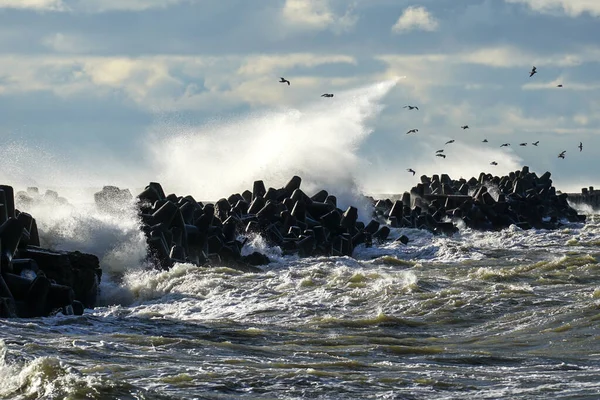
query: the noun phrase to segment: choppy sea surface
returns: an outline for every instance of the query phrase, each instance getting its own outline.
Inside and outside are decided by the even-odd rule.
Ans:
[[[102,305],[79,316],[57,315],[49,318],[0,320],[0,399],[226,399],[237,398],[268,399],[533,399],[548,398],[589,399],[600,398],[600,216],[589,210],[586,224],[568,224],[556,231],[510,229],[487,233],[463,229],[453,237],[433,236],[427,232],[409,229],[393,229],[391,239],[405,234],[412,240],[406,246],[392,240],[369,248],[357,247],[354,257],[306,258],[283,256],[277,248],[268,248],[260,237],[253,237],[246,251],[264,251],[273,261],[262,273],[250,274],[223,267],[215,268],[178,264],[168,272],[153,271],[131,262],[140,254],[143,238],[132,221],[71,210],[62,214],[54,210],[51,217],[39,218],[44,242],[54,246],[100,252],[105,273],[101,287]],[[34,209],[33,215],[51,215]]]

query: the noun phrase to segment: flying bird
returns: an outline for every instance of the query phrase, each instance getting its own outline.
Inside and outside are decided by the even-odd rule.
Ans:
[[[454,143],[456,141],[454,140],[450,140],[445,143],[446,144]]]
[[[489,140],[485,139],[481,142],[486,143],[488,143],[488,141]]]
[[[420,109],[416,106],[407,105],[407,106],[402,107],[405,108],[409,108],[407,109],[412,110],[414,109],[418,110]]]
[[[539,142],[539,140],[537,141],[532,143],[532,145],[537,146],[538,146]]]
[[[444,149],[439,149],[441,150],[437,150],[436,153],[443,153],[444,151]]]
[[[278,82],[283,83],[287,83],[289,87],[290,84],[290,81],[282,77],[280,77],[280,81]]]
[[[527,146],[527,143],[521,143],[518,145],[523,146]]]
[[[580,150],[581,153],[583,147],[582,143],[581,141],[578,147]]]
[[[412,173],[413,175],[414,176],[416,172],[416,170],[415,172],[412,168],[408,168],[407,171]]]
[[[537,70],[535,66],[533,66],[531,71],[530,72],[530,77],[531,77],[537,73]]]
[[[469,129],[469,126],[467,125],[465,125],[460,127],[464,130],[465,129]]]
[[[407,134],[414,133],[418,132],[418,129],[412,129],[407,132],[405,133]]]
[[[489,164],[492,165],[496,166],[499,164],[495,161],[493,161]]]
[[[505,143],[500,146],[501,147],[505,147],[510,146],[510,143]]]
[[[446,155],[439,153],[441,154],[436,154],[437,157],[443,157],[445,160],[446,156]]]
[[[321,97],[325,97],[328,98],[334,97],[334,94],[326,93],[324,94],[322,94]]]
[[[565,156],[566,150],[563,151],[558,155],[558,159],[559,158],[565,159]]]

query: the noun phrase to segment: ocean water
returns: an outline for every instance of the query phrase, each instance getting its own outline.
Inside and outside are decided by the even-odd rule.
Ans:
[[[273,261],[260,274],[245,274],[226,267],[217,268],[178,264],[169,271],[154,271],[142,262],[146,247],[132,206],[118,215],[102,214],[91,202],[88,184],[95,181],[86,176],[69,187],[69,205],[59,206],[42,201],[32,207],[19,206],[37,218],[43,244],[52,248],[87,251],[99,255],[104,272],[99,306],[81,316],[58,315],[46,318],[0,320],[0,398],[15,399],[302,399],[538,399],[542,398],[591,399],[600,398],[600,212],[590,209],[580,210],[589,216],[586,224],[566,224],[556,231],[508,229],[498,232],[478,232],[463,228],[451,238],[413,229],[392,229],[391,240],[369,248],[358,246],[353,257],[303,258],[282,255],[278,248],[268,247],[259,236],[251,237],[245,250],[265,252]],[[315,104],[301,110],[280,110],[198,128],[164,130],[158,125],[150,151],[166,150],[175,157],[149,174],[150,166],[142,166],[130,176],[160,180],[167,190],[212,200],[249,187],[254,179],[264,179],[268,186],[280,186],[293,174],[301,175],[306,193],[323,187],[338,195],[341,203],[359,205],[364,219],[371,210],[358,194],[372,187],[361,173],[366,163],[356,153],[370,133],[369,121],[376,117],[382,100],[395,82],[386,82],[354,91],[350,100],[338,102],[335,117],[344,116],[340,127]],[[51,176],[36,176],[34,171],[20,170],[3,178],[18,189],[30,182],[58,177],[49,187],[63,183],[69,166],[57,165]],[[251,154],[231,153],[240,126],[255,135]],[[176,172],[189,167],[206,172],[197,178],[183,177]],[[210,144],[221,150],[203,159],[195,156]],[[518,169],[520,160],[508,154],[504,160],[507,168]],[[218,160],[243,157],[231,170]],[[412,239],[406,246],[392,240],[403,234]],[[468,176],[472,172],[456,164],[450,167]],[[140,187],[147,182],[123,182],[121,186]],[[290,137],[286,140],[272,136],[283,131]],[[412,177],[403,177],[409,189]],[[309,137],[299,140],[302,131]]]

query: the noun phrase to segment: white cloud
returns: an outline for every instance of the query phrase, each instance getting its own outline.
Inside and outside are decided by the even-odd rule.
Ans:
[[[336,80],[308,75],[291,77],[293,89],[278,83],[279,76],[287,76],[286,70],[300,66],[309,68],[324,64],[341,62],[354,63],[354,58],[341,55],[330,55],[324,56],[306,53],[292,54],[273,56],[256,55],[211,57],[187,56],[106,57],[88,56],[0,56],[0,76],[7,76],[11,78],[0,83],[0,92],[6,95],[27,92],[48,91],[62,97],[81,95],[107,96],[116,94],[144,109],[195,109],[228,106],[238,106],[245,103],[252,106],[281,104],[285,101],[289,105],[298,104],[313,96],[318,97],[325,86],[329,90],[346,88],[359,82],[361,78]]]
[[[550,13],[558,11],[562,12],[572,17],[576,17],[584,13],[588,13],[593,16],[600,17],[600,1],[596,0],[505,0],[506,2],[524,4],[530,7],[532,10],[545,13]]]
[[[404,10],[402,14],[392,28],[392,32],[399,33],[414,30],[434,31],[438,29],[439,23],[429,12],[425,7],[419,6],[410,6]]]
[[[0,8],[27,9],[42,11],[66,11],[81,12],[100,13],[110,11],[141,11],[156,8],[164,8],[181,3],[188,2],[193,2],[196,0],[0,0]]]
[[[0,8],[26,9],[30,9],[42,11],[65,11],[66,7],[62,0],[0,0]]]
[[[293,27],[310,30],[321,30],[330,29],[335,33],[342,33],[353,28],[357,21],[357,17],[353,13],[352,5],[341,15],[335,13],[329,0],[286,0],[282,10],[282,15],[286,22]]]
[[[298,53],[285,56],[279,55],[264,55],[249,57],[238,70],[238,74],[249,75],[264,75],[287,69],[296,66],[314,67],[318,65],[336,63],[356,64],[356,60],[352,57],[344,55],[319,55],[307,53]]]
[[[98,12],[98,13],[110,11],[141,11],[149,9],[164,8],[186,2],[192,2],[192,0],[77,0],[76,9],[87,12]]]

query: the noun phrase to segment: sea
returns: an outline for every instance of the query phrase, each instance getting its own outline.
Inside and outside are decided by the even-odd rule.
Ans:
[[[146,246],[133,205],[115,214],[96,209],[89,190],[80,190],[93,176],[59,187],[72,167],[53,164],[53,173],[15,168],[2,178],[18,190],[32,184],[55,189],[69,201],[57,205],[41,199],[30,205],[16,203],[18,208],[36,217],[43,246],[61,250],[79,250],[99,255],[103,272],[98,306],[81,316],[55,315],[45,318],[0,320],[0,399],[547,399],[600,399],[600,212],[585,206],[578,211],[587,215],[586,223],[568,223],[556,230],[522,230],[515,226],[496,232],[481,232],[462,227],[454,236],[434,236],[430,232],[407,228],[392,229],[389,240],[371,247],[357,246],[352,257],[301,258],[282,254],[280,248],[270,246],[259,236],[250,236],[243,252],[260,251],[272,260],[260,273],[243,273],[231,268],[179,264],[162,272],[145,263]],[[279,110],[231,122],[214,122],[200,128],[183,127],[153,141],[155,149],[174,155],[159,165],[159,174],[132,173],[133,182],[119,182],[121,187],[143,187],[148,180],[160,180],[168,191],[214,200],[250,187],[253,179],[265,178],[267,186],[282,184],[294,174],[301,174],[307,193],[322,187],[339,196],[340,204],[358,204],[364,221],[370,217],[369,205],[362,196],[365,182],[363,163],[357,151],[372,132],[365,121],[376,117],[380,101],[395,84],[386,82],[354,91],[352,101],[336,103],[340,126],[316,104],[302,110]],[[249,153],[236,153],[232,144],[243,140],[240,131],[255,137],[245,145]],[[503,157],[507,169],[520,169],[515,155]],[[204,171],[196,178],[176,172],[191,167]],[[209,144],[218,150],[203,158],[197,155]],[[14,166],[30,155],[22,146]],[[228,169],[223,164],[239,157],[244,162]],[[410,237],[407,246],[393,240],[403,235]],[[470,175],[467,166],[453,165],[454,170]],[[276,140],[285,131],[295,140]],[[299,132],[306,132],[307,138],[298,141]],[[406,190],[415,178],[405,178]],[[105,177],[110,185],[117,175]]]

